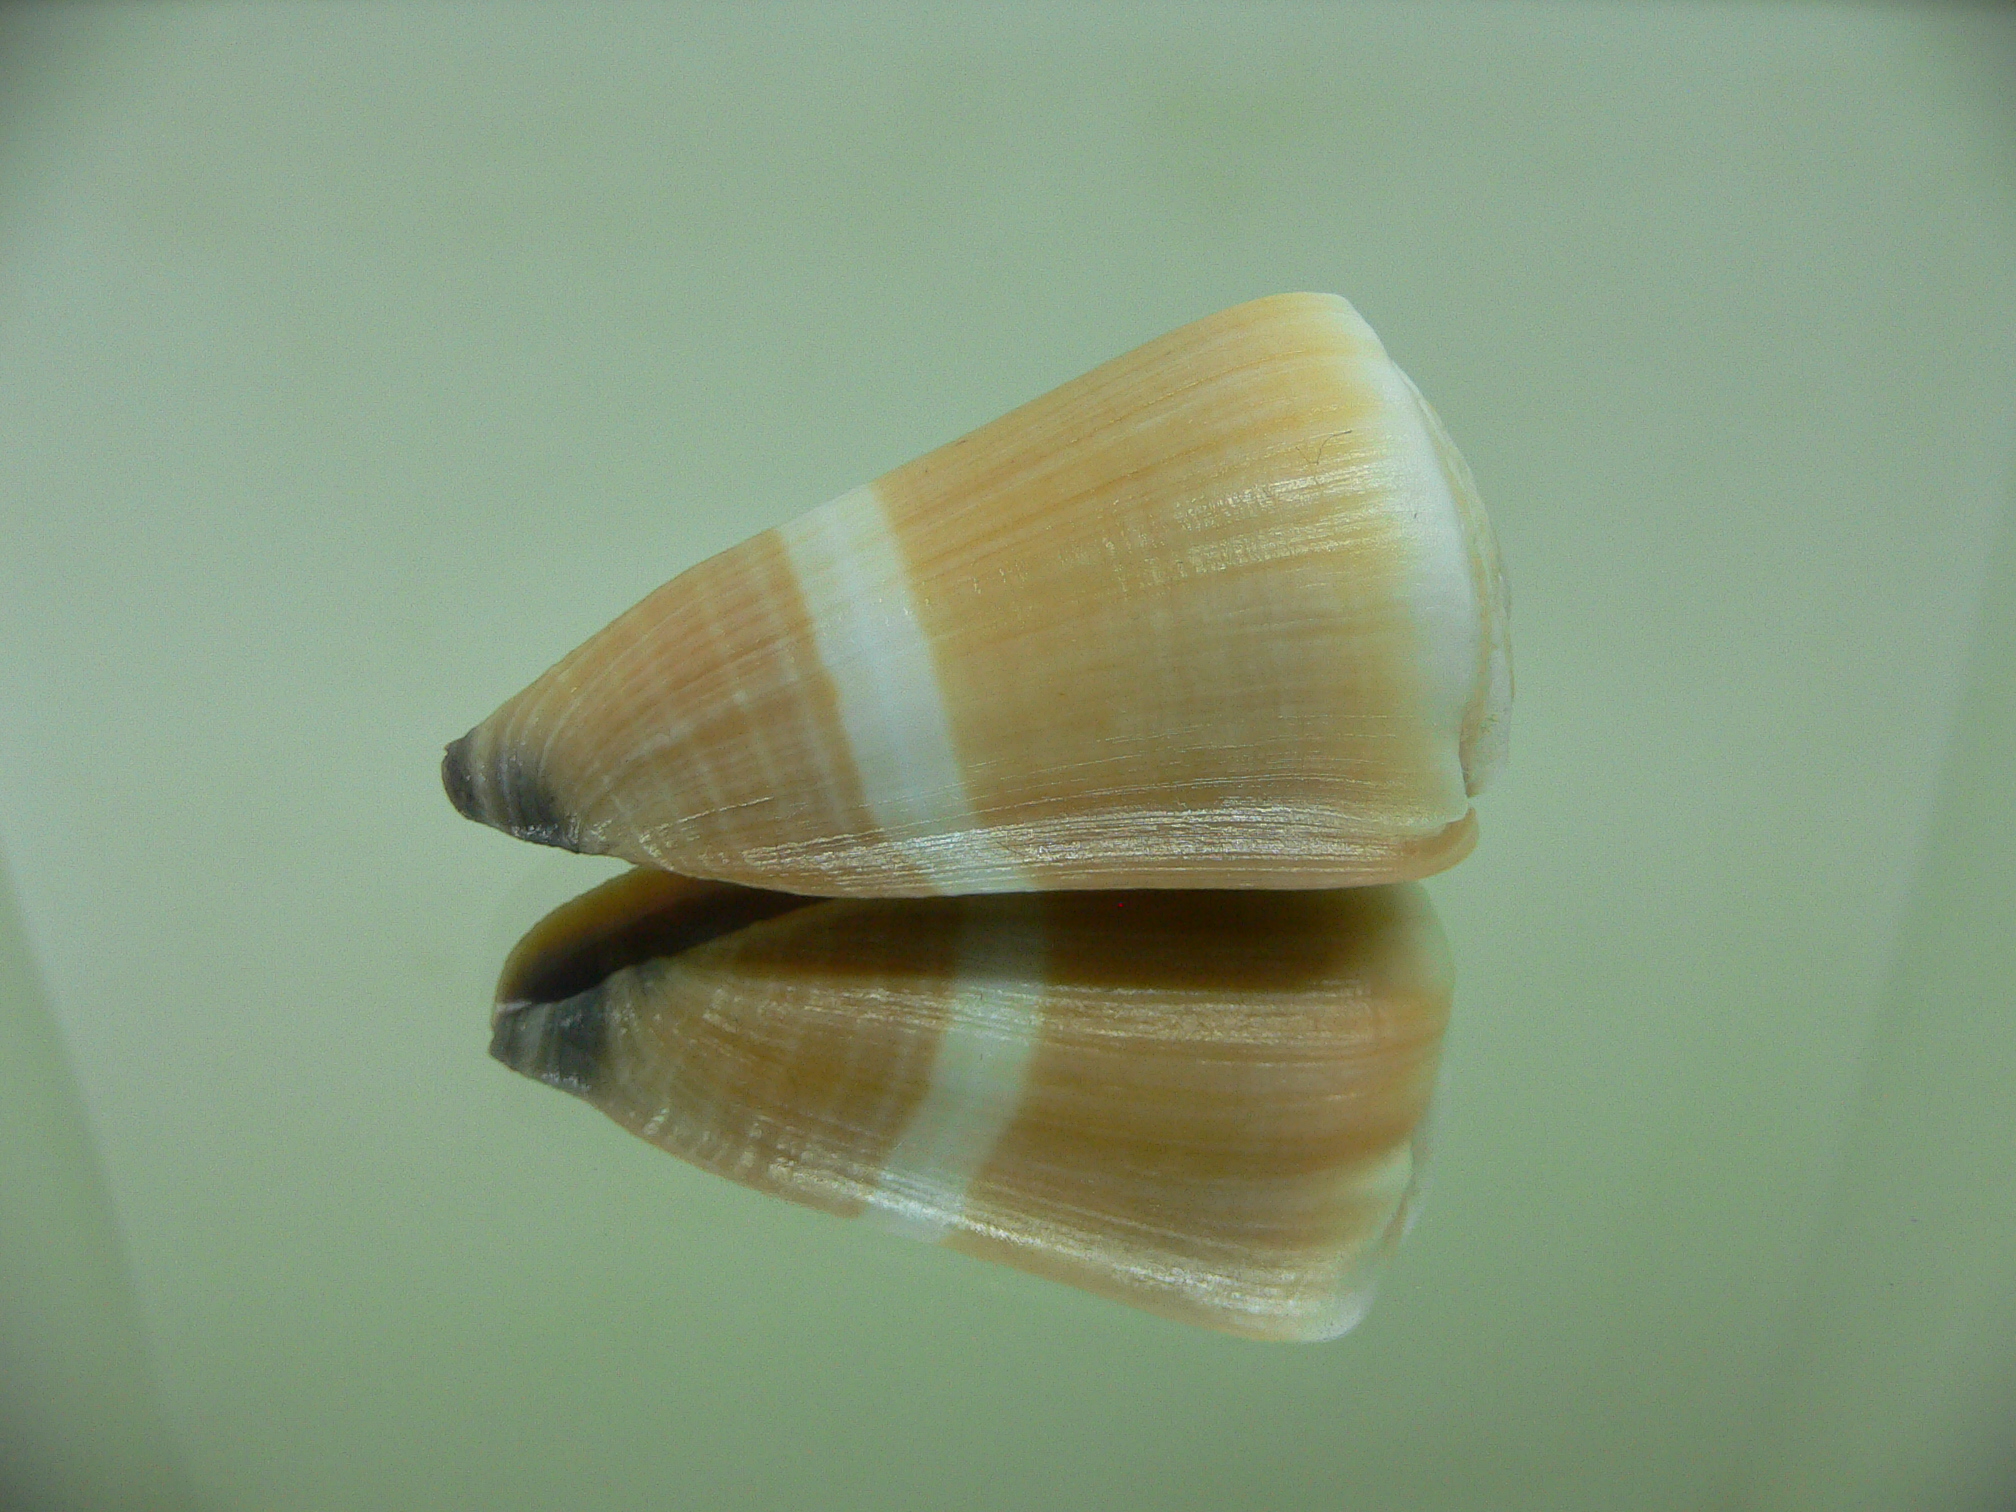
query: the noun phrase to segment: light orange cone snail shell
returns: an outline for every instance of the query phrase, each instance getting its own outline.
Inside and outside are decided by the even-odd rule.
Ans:
[[[1167,335],[862,488],[688,570],[618,619],[450,748],[443,776],[462,812],[524,838],[701,876],[814,894],[882,896],[1121,887],[1332,887],[1420,877],[1459,861],[1475,840],[1469,804],[1503,756],[1510,674],[1498,553],[1467,470],[1433,413],[1352,307],[1335,296],[1283,295],[1240,306]]]
[[[1468,472],[1433,412],[1349,304],[1331,295],[1284,295],[1237,307],[1167,335],[860,489],[689,570],[619,618],[448,749],[442,777],[458,810],[522,838],[632,860],[642,868],[559,909],[520,943],[500,982],[492,1054],[526,1074],[574,1092],[644,1138],[731,1180],[1085,1287],[1171,1317],[1265,1340],[1333,1338],[1363,1315],[1373,1268],[1405,1227],[1450,986],[1446,950],[1417,879],[1460,861],[1476,839],[1470,801],[1504,759],[1512,678],[1499,553]]]

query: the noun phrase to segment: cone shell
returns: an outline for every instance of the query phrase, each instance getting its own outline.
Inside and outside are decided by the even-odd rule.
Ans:
[[[521,837],[701,876],[808,893],[881,896],[1120,887],[1332,887],[1419,877],[1456,862],[1474,842],[1470,804],[1503,754],[1511,676],[1497,551],[1467,471],[1435,416],[1354,309],[1336,296],[1284,295],[1242,306],[1176,331],[887,476],[691,569],[624,615],[449,749],[443,776],[458,809]]]
[[[764,1191],[1053,1278],[1184,1321],[1265,1340],[1333,1338],[1364,1314],[1372,1266],[1399,1238],[1415,1188],[1418,1141],[1450,998],[1447,952],[1422,890],[1412,884],[1344,891],[1070,893],[921,900],[811,900],[638,870],[551,915],[515,951],[500,986],[492,1052],[519,1071],[574,1092],[635,1133],[698,1166]]]

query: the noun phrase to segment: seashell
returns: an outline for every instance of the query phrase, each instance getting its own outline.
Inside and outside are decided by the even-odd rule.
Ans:
[[[1467,469],[1432,411],[1353,308],[1336,296],[1297,294],[1258,300],[1186,326],[808,514],[690,569],[623,615],[448,749],[443,780],[460,811],[520,837],[700,876],[807,893],[884,896],[1096,888],[1326,888],[1420,877],[1459,861],[1475,841],[1471,805],[1504,753],[1511,679],[1498,551]]]
[[[1420,1137],[1452,991],[1446,947],[1423,891],[1415,883],[1337,891],[1055,893],[916,900],[809,899],[643,869],[618,878],[548,916],[514,951],[500,982],[491,1053],[520,1072],[575,1093],[642,1138],[705,1169],[763,1191],[1021,1268],[1180,1320],[1259,1339],[1318,1340],[1342,1334],[1365,1313],[1373,1266],[1399,1239],[1414,1200]]]

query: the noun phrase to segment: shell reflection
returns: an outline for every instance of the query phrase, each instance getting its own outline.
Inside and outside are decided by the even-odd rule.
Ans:
[[[492,1052],[515,1069],[575,1093],[656,1146],[748,1186],[1073,1284],[1175,1318],[1257,1338],[1311,1340],[1341,1334],[1363,1314],[1372,1265],[1398,1240],[1414,1189],[1418,1131],[1429,1100],[1451,989],[1446,947],[1423,891],[1411,884],[1336,891],[1062,893],[917,900],[810,899],[640,869],[569,903],[535,928],[514,952],[500,983]]]

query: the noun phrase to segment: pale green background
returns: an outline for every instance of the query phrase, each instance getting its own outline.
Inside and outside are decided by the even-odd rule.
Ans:
[[[227,1509],[1255,1508],[1462,1512],[1990,1508],[2016,1494],[2016,803],[2016,538],[1989,564],[2016,457],[2016,31],[2006,10],[1424,4],[1353,8],[885,10],[272,6],[0,14],[0,836],[18,905],[0,918],[0,1506]],[[1346,292],[1439,406],[1473,465],[1510,559],[1519,678],[1512,770],[1485,802],[1477,857],[1434,885],[1463,973],[1432,1200],[1364,1328],[1329,1347],[1262,1347],[1219,1338],[758,1197],[690,1171],[485,1058],[487,991],[503,950],[531,917],[609,868],[512,843],[455,817],[435,781],[439,747],[661,579],[1169,327],[1254,295],[1298,287]]]

